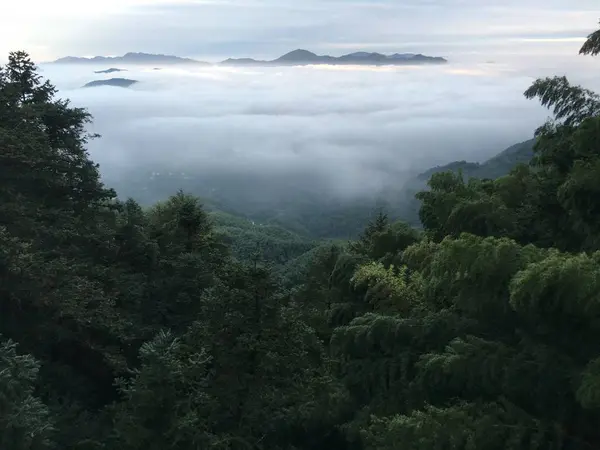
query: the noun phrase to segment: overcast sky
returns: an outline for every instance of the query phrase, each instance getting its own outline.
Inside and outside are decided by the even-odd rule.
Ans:
[[[460,58],[470,57],[502,59],[512,55],[549,54],[555,55],[570,54],[581,44],[583,37],[595,29],[600,15],[600,2],[595,0],[55,0],[0,1],[0,53],[3,60],[9,50],[24,49],[39,61],[65,56],[112,55],[133,51],[156,52],[195,57],[213,61],[232,56],[274,57],[299,47],[322,53],[339,54],[360,49],[386,52],[411,51]]]

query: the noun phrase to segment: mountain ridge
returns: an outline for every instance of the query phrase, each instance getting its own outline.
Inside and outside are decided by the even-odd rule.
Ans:
[[[188,58],[184,58],[172,55],[156,54],[137,52],[129,52],[121,56],[95,56],[90,58],[86,57],[81,57],[67,56],[51,62],[53,64],[99,64],[110,63],[133,64],[186,64],[207,65],[211,64],[209,63]]]
[[[354,52],[336,57],[328,55],[319,55],[304,49],[297,49],[283,55],[276,59],[272,60],[257,60],[250,58],[230,58],[218,64],[223,65],[269,65],[273,66],[292,65],[312,65],[316,64],[339,65],[399,65],[422,64],[444,64],[448,62],[445,58],[409,53],[402,54],[396,53],[389,55],[373,52]]]
[[[121,56],[105,56],[83,57],[66,56],[51,62],[51,64],[114,64],[118,63],[123,64],[143,65],[148,64],[173,64],[229,66],[234,65],[281,66],[292,65],[312,65],[317,64],[340,65],[385,65],[444,64],[448,62],[444,57],[427,56],[419,53],[406,53],[402,54],[396,53],[389,55],[373,52],[366,52],[360,51],[347,54],[336,57],[328,55],[321,55],[302,49],[296,49],[273,60],[258,60],[251,58],[230,58],[217,63],[211,63],[172,55],[156,54],[137,52],[129,52]]]

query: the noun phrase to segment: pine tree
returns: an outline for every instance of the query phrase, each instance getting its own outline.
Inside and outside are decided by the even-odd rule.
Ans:
[[[600,29],[589,35],[586,41],[580,50],[579,54],[596,56],[596,55],[600,54]]]

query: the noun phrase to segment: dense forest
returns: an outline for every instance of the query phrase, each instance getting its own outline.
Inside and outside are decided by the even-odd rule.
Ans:
[[[594,345],[600,333],[600,243],[600,96],[561,77],[538,79],[524,94],[552,110],[554,118],[537,130],[532,160],[495,179],[470,177],[451,171],[432,173],[426,189],[419,193],[421,230],[378,214],[354,242],[312,241],[277,226],[263,226],[223,213],[206,211],[199,199],[181,191],[149,208],[118,198],[115,191],[101,184],[98,167],[86,152],[88,113],[59,98],[50,82],[41,78],[26,52],[13,52],[0,74],[0,442],[1,450],[77,449],[82,450],[231,450],[554,449],[569,450],[600,449],[600,352]],[[600,30],[589,36],[580,53],[595,56],[600,52]]]

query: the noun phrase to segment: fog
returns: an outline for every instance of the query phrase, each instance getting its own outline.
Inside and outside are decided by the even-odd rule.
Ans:
[[[175,171],[216,179],[242,176],[246,179],[297,183],[347,196],[376,192],[384,186],[399,185],[412,173],[455,160],[482,161],[513,144],[530,138],[549,113],[536,102],[526,100],[522,94],[536,76],[567,73],[564,67],[554,67],[550,63],[540,70],[506,64],[482,63],[451,63],[444,66],[390,67],[386,68],[325,66],[275,68],[195,68],[167,67],[160,69],[127,67],[128,71],[106,75],[93,72],[106,67],[42,65],[42,73],[59,88],[59,95],[71,99],[73,105],[87,108],[95,119],[89,130],[103,135],[89,143],[91,157],[101,165],[101,172],[109,180],[127,180],[135,171]],[[128,89],[113,87],[80,88],[85,82],[110,77],[123,77],[141,81]],[[586,66],[569,69],[577,81],[588,81]]]

